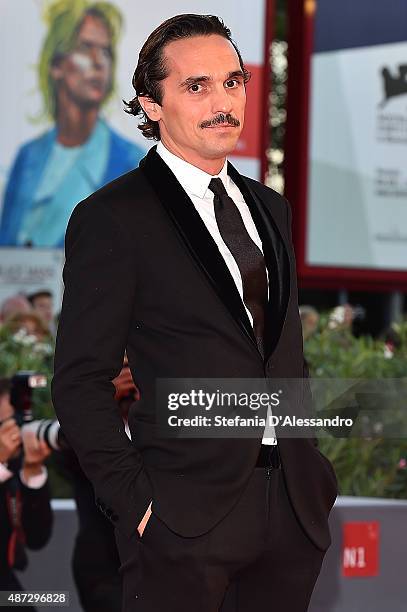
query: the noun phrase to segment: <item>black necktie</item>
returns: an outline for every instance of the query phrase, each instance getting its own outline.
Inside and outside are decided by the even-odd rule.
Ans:
[[[259,350],[264,358],[264,340],[265,318],[268,294],[266,265],[261,251],[248,234],[238,208],[232,199],[228,195],[221,179],[215,178],[209,182],[209,188],[214,194],[214,211],[219,230],[223,240],[229,249],[237,264],[241,274],[243,289],[243,301],[253,317],[253,329]]]

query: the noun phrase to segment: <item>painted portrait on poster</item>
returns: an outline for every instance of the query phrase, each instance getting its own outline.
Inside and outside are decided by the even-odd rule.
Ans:
[[[41,107],[34,123],[49,125],[38,135],[22,143],[18,148],[5,184],[0,224],[0,246],[63,247],[64,236],[69,216],[77,203],[110,181],[137,166],[145,150],[112,127],[104,111],[113,97],[117,96],[116,70],[117,62],[117,48],[123,26],[123,16],[118,7],[112,3],[81,0],[56,0],[43,4],[42,20],[46,26],[35,71]]]

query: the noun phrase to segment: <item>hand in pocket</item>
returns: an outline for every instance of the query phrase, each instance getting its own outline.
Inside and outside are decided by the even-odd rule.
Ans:
[[[151,509],[152,505],[152,501],[151,501],[144,515],[137,528],[138,531],[140,536],[141,537],[148,522],[152,513]]]

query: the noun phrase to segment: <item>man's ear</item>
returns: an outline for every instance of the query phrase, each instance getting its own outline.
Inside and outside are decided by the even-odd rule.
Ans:
[[[151,121],[159,121],[161,118],[161,106],[149,97],[145,96],[138,96],[138,100],[145,113]]]

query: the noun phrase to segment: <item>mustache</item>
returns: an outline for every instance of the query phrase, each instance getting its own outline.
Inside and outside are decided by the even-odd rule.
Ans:
[[[240,127],[240,121],[229,113],[225,114],[221,113],[214,118],[209,120],[205,120],[200,124],[200,128],[205,128],[213,126],[220,124],[228,124],[236,127]]]

